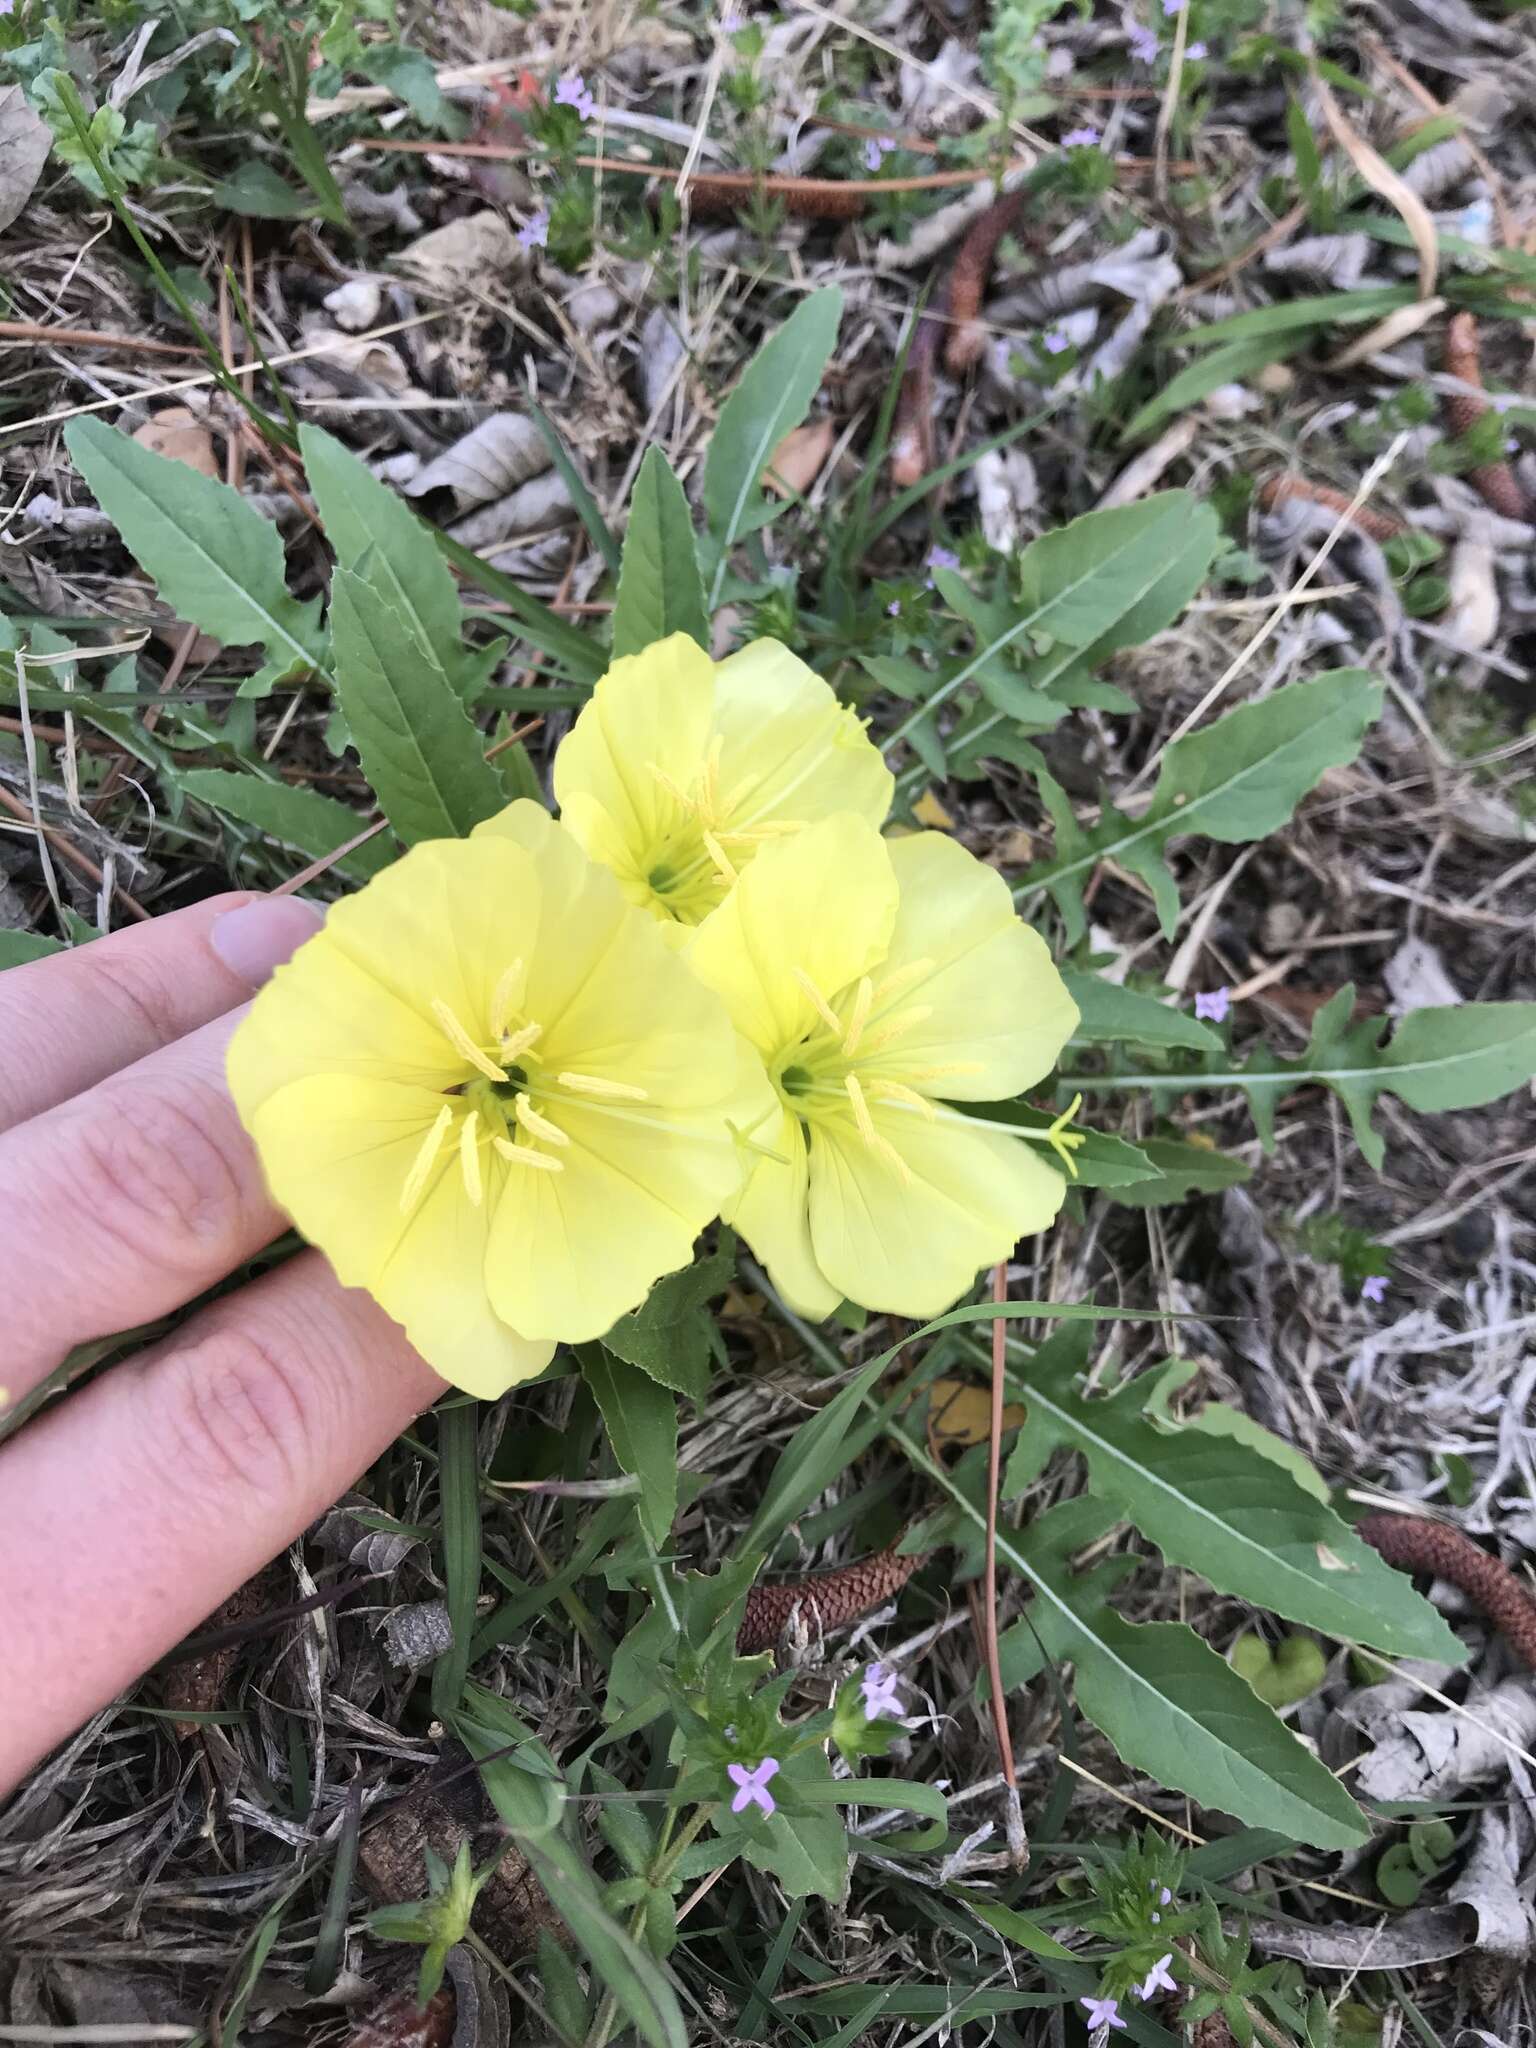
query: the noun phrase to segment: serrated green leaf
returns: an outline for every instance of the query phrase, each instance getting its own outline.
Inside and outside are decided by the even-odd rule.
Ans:
[[[1171,1139],[1154,1137],[1137,1141],[1150,1170],[1148,1176],[1132,1186],[1116,1187],[1109,1198],[1132,1207],[1152,1208],[1186,1200],[1192,1194],[1214,1194],[1252,1179],[1253,1169],[1237,1159],[1208,1148]]]
[[[1202,1090],[1237,1087],[1248,1095],[1257,1129],[1267,1149],[1274,1144],[1274,1111],[1280,1099],[1306,1081],[1327,1087],[1342,1099],[1363,1155],[1378,1171],[1385,1156],[1384,1140],[1370,1122],[1375,1103],[1384,1092],[1394,1094],[1412,1109],[1431,1112],[1483,1106],[1536,1077],[1536,1003],[1467,1004],[1409,1012],[1388,1040],[1385,1020],[1371,1017],[1350,1025],[1355,989],[1347,984],[1318,1012],[1308,1046],[1298,1058],[1286,1059],[1261,1046],[1239,1063],[1227,1055],[1207,1055],[1180,1075],[1061,1076],[1063,1086],[1150,1092],[1154,1099]]]
[[[231,176],[215,184],[209,196],[213,207],[242,216],[264,219],[293,219],[311,215],[318,210],[315,199],[292,188],[269,164],[258,158],[251,158],[237,166]]]
[[[704,481],[704,510],[717,557],[708,598],[709,608],[718,602],[727,571],[729,551],[736,539],[766,523],[780,507],[780,501],[764,501],[759,487],[762,474],[779,443],[804,417],[816,393],[836,341],[843,303],[841,291],[832,285],[812,292],[755,355],[722,408],[709,444]]]
[[[67,950],[62,941],[32,932],[7,929],[0,929],[0,971]]]
[[[485,760],[483,741],[440,665],[422,652],[397,610],[382,600],[369,582],[356,572],[338,568],[333,577],[331,617],[335,647],[337,695],[365,772],[393,829],[407,846],[425,839],[463,836],[502,808],[505,800],[493,765]]]
[[[265,780],[254,774],[211,768],[179,770],[174,778],[185,793],[220,813],[252,826],[265,837],[317,859],[330,854],[366,828],[368,821],[344,805],[309,788]],[[336,863],[336,871],[361,882],[382,870],[395,856],[389,834],[381,833]]]
[[[505,644],[476,652],[462,645],[463,615],[454,580],[432,530],[352,452],[324,430],[306,424],[299,429],[300,451],[324,529],[340,568],[358,573],[367,558],[367,580],[398,613],[417,646],[441,665],[455,691],[466,704],[472,703]]]
[[[1196,1050],[1220,1051],[1223,1044],[1218,1034],[1188,1014],[1151,996],[1116,985],[1098,975],[1063,971],[1062,978],[1081,1015],[1069,1046],[1128,1042],[1151,1047],[1181,1046]]]
[[[647,449],[632,492],[613,621],[613,653],[616,658],[634,654],[676,632],[686,633],[707,651],[710,641],[692,519],[685,494],[659,445]]]
[[[1037,1636],[1052,1662],[1074,1665],[1076,1701],[1084,1715],[1108,1737],[1127,1766],[1214,1809],[1322,1849],[1352,1848],[1369,1839],[1370,1826],[1338,1781],[1201,1638],[1181,1623],[1130,1624],[1106,1603],[1106,1582],[1118,1568],[1073,1574],[1071,1555],[1104,1534],[1111,1513],[1096,1501],[1079,1499],[1054,1508],[1023,1533],[998,1537],[998,1558],[1024,1572],[1037,1589],[1027,1620],[1006,1631],[1000,1642],[1005,1686],[1018,1656],[1034,1661]]]
[[[578,1351],[582,1373],[597,1402],[616,1459],[622,1470],[640,1479],[640,1512],[653,1542],[664,1546],[677,1509],[678,1487],[676,1397],[647,1374],[597,1345],[582,1345]]]
[[[704,1306],[729,1285],[735,1266],[735,1235],[722,1227],[719,1244],[709,1256],[656,1282],[642,1308],[620,1319],[602,1340],[606,1349],[663,1385],[697,1402],[703,1399],[708,1389],[711,1325]]]
[[[1064,792],[1050,777],[1041,777],[1041,792],[1056,825],[1056,857],[1030,869],[1015,887],[1015,897],[1044,886],[1059,904],[1071,944],[1084,934],[1083,888],[1093,867],[1111,858],[1146,882],[1154,895],[1164,935],[1171,937],[1178,921],[1178,892],[1163,856],[1171,840],[1197,833],[1227,844],[1248,843],[1279,829],[1329,768],[1353,761],[1382,704],[1383,685],[1363,670],[1340,670],[1278,690],[1173,743],[1166,751],[1149,808],[1139,819],[1131,819],[1106,800],[1097,825],[1079,825]]]
[[[175,460],[156,454],[96,419],[76,419],[64,429],[69,453],[134,557],[155,582],[162,598],[178,614],[227,646],[261,645],[267,659],[262,671],[242,686],[242,694],[262,694],[282,678],[304,671],[326,671],[326,652],[318,598],[299,602],[287,590],[282,542],[276,527],[259,516],[237,492]]]
[[[1466,1653],[1439,1614],[1322,1502],[1300,1488],[1288,1472],[1239,1441],[1194,1430],[1161,1431],[1143,1413],[1153,1382],[1135,1379],[1109,1396],[1085,1400],[1075,1386],[1087,1349],[1082,1331],[1069,1329],[1053,1337],[1013,1379],[1027,1405],[1027,1418],[1009,1462],[1002,1492],[1011,1499],[1023,1490],[1057,1448],[1076,1450],[1085,1458],[1090,1489],[1131,1520],[1171,1563],[1197,1571],[1220,1590],[1323,1633],[1395,1654],[1459,1663]]]
[[[773,1789],[780,1805],[771,1817],[763,1818],[753,1809],[739,1822],[724,1805],[717,1809],[716,1830],[736,1847],[744,1861],[775,1876],[791,1899],[817,1895],[838,1903],[846,1895],[850,1862],[846,1826],[836,1807],[796,1803],[796,1794],[832,1786],[829,1757],[823,1747],[798,1750],[783,1761]],[[835,1787],[846,1796],[851,1788]]]

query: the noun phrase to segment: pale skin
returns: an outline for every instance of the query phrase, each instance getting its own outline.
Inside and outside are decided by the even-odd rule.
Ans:
[[[0,1794],[173,1647],[331,1504],[444,1387],[368,1295],[341,1287],[318,1252],[306,1252],[197,1312],[174,1332],[38,1414],[0,1448]],[[0,1421],[77,1346],[172,1314],[234,1271],[284,1229],[223,1083],[224,1048],[249,996],[316,926],[318,913],[294,900],[229,894],[0,975]]]

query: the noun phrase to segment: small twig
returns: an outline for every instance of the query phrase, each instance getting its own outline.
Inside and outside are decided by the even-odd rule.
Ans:
[[[1259,488],[1258,497],[1262,509],[1270,510],[1286,500],[1300,499],[1319,504],[1334,512],[1378,542],[1384,543],[1410,530],[1405,521],[1362,504],[1333,488],[1294,474],[1272,476]]]
[[[171,343],[137,335],[122,335],[91,329],[48,326],[42,323],[0,320],[0,340],[26,341],[59,346],[74,346],[129,350],[136,353],[201,359],[202,351],[196,347]]]
[[[1458,1529],[1425,1517],[1384,1512],[1365,1515],[1356,1525],[1356,1533],[1376,1550],[1387,1562],[1400,1569],[1434,1575],[1460,1588],[1505,1638],[1527,1666],[1536,1671],[1536,1602],[1511,1570]]]
[[[0,806],[44,836],[53,850],[92,881],[99,892],[105,879],[103,870],[61,832],[33,817],[30,811],[5,788],[0,787]],[[141,922],[149,921],[150,915],[114,876],[113,888],[117,898],[132,917]]]

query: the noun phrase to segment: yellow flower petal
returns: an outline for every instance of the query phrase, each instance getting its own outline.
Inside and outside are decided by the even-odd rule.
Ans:
[[[765,822],[807,822],[849,810],[879,828],[889,811],[894,783],[880,750],[871,742],[857,713],[842,706],[827,683],[777,640],[760,639],[724,661],[716,670],[714,729],[722,741],[718,772],[721,791],[730,808],[729,829],[751,829]]]
[[[556,753],[553,781],[565,824],[592,858],[613,867],[629,900],[649,906],[655,897],[649,873],[662,859],[662,849],[688,824],[688,815],[676,792],[688,793],[704,766],[714,693],[714,664],[690,637],[679,632],[633,656],[619,658],[604,675]]]
[[[866,821],[843,813],[764,847],[729,896],[701,925],[685,957],[694,974],[722,997],[738,1029],[769,1059],[822,1021],[807,982],[827,1001],[874,967],[884,953],[897,908],[897,887],[886,844]]]
[[[889,856],[900,887],[900,906],[886,955],[875,975],[876,997],[860,1037],[859,1071],[867,1077],[886,1074],[939,1098],[978,1101],[1000,1100],[1015,1095],[1051,1071],[1079,1016],[1039,934],[1018,918],[1005,880],[948,837],[926,832],[889,842]],[[881,999],[882,981],[892,992]]]
[[[780,1156],[776,1159],[759,1152],[741,1195],[723,1211],[723,1220],[737,1229],[766,1269],[780,1295],[796,1313],[819,1322],[837,1308],[842,1292],[829,1283],[817,1264],[811,1240],[808,1206],[808,1155],[803,1126],[797,1117],[782,1110],[754,1134],[755,1143]]]
[[[1065,1196],[1066,1181],[1026,1146],[1000,1133],[940,1120],[930,1123],[914,1111],[876,1102],[870,1105],[875,1131],[906,1169],[905,1176],[883,1147],[871,1147],[851,1118],[818,1120],[812,1127],[809,1175],[809,1218],[814,1257],[830,1288],[873,1309],[924,1320],[943,1311],[968,1290],[980,1270],[1009,1256],[1019,1238],[1052,1223]]]
[[[465,1189],[457,1142],[440,1146],[420,1194],[406,1215],[395,1198],[421,1151],[422,1139],[437,1117],[442,1098],[428,1089],[345,1076],[312,1076],[280,1089],[249,1120],[275,1197],[305,1236],[322,1247],[342,1284],[368,1288],[437,1373],[464,1390],[489,1399],[542,1370],[554,1351],[551,1343],[530,1341],[499,1319],[491,1306],[484,1279],[490,1202],[474,1207]],[[482,1169],[490,1182],[507,1171],[482,1152]]]

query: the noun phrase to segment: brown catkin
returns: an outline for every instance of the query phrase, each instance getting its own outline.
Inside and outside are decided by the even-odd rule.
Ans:
[[[1536,1603],[1513,1572],[1459,1530],[1427,1518],[1389,1513],[1368,1514],[1356,1524],[1356,1532],[1389,1563],[1400,1569],[1433,1575],[1459,1587],[1501,1633],[1527,1666],[1536,1671]]]
[[[1468,472],[1468,480],[1487,504],[1503,517],[1522,522],[1530,516],[1526,496],[1508,462],[1477,466]],[[1443,365],[1448,373],[1481,392],[1480,345],[1475,317],[1469,310],[1456,313],[1447,326]],[[1446,394],[1441,404],[1447,429],[1454,439],[1462,439],[1489,410],[1488,402],[1466,391]]]
[[[960,374],[978,362],[985,345],[985,331],[980,322],[980,310],[998,245],[1018,215],[1024,196],[1022,190],[1001,197],[973,221],[963,237],[950,274],[947,303],[950,326],[945,350],[945,366],[953,373]]]
[[[866,209],[870,195],[859,183],[821,179],[801,179],[783,176],[765,177],[748,173],[694,173],[688,180],[687,191],[692,211],[738,215],[755,195],[780,204],[789,216],[840,220],[856,218]]]
[[[1409,530],[1404,521],[1366,506],[1352,507],[1352,500],[1340,491],[1295,475],[1280,475],[1268,479],[1260,488],[1258,495],[1262,509],[1270,510],[1286,500],[1298,499],[1316,503],[1345,517],[1361,531],[1376,541],[1384,543]]]
[[[790,1581],[751,1587],[736,1643],[738,1655],[753,1655],[776,1647],[791,1616],[797,1610],[809,1627],[828,1633],[848,1627],[898,1594],[922,1560],[920,1556],[901,1556],[891,1548],[857,1562]]]

